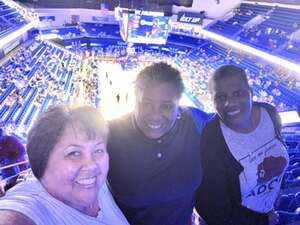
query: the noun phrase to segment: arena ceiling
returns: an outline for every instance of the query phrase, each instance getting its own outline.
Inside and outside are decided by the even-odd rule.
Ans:
[[[63,0],[65,1],[59,0],[19,0],[19,2],[32,4],[36,7],[59,8],[86,8],[99,9],[103,5],[107,6],[111,10],[115,8],[116,6],[120,6],[126,8],[143,8],[143,10],[161,10],[170,8],[174,5],[178,5],[188,7],[192,6],[193,0]]]
[[[180,5],[188,7],[192,5],[193,1],[201,1],[199,0],[50,0],[52,1],[46,0],[17,0],[20,2],[25,4],[29,4],[34,7],[57,8],[84,8],[99,9],[103,3],[111,10],[120,5],[127,8],[136,8],[143,7],[147,10],[168,10],[174,5]],[[299,0],[248,0],[246,1],[261,2],[276,3],[289,4],[300,5]],[[227,0],[214,0],[222,2]],[[242,0],[245,1],[247,0]]]
[[[257,2],[261,2],[276,3],[287,4],[300,5],[300,4],[299,0],[246,0],[248,1]]]

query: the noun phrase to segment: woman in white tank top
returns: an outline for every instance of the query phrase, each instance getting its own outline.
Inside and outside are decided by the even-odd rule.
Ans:
[[[5,196],[0,199],[0,225],[7,225],[12,224],[33,225],[128,225],[127,221],[115,203],[106,184],[106,180],[108,169],[108,154],[106,150],[106,145],[108,130],[106,122],[95,108],[87,106],[71,109],[64,105],[59,105],[51,108],[40,115],[29,132],[27,144],[27,150],[29,159],[34,177],[23,182],[17,185],[8,191]]]

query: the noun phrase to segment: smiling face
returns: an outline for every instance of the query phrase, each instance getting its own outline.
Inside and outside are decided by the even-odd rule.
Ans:
[[[41,179],[41,182],[46,190],[55,198],[76,209],[83,212],[89,207],[97,202],[97,198],[99,190],[106,180],[108,169],[108,155],[106,149],[105,139],[101,137],[98,137],[94,139],[88,139],[87,135],[80,127],[80,125],[67,125],[59,140],[55,145],[50,155],[44,174]]]
[[[136,90],[136,95],[135,118],[139,129],[143,132],[145,136],[151,139],[155,139],[159,138],[168,132],[173,126],[176,120],[178,111],[178,107],[180,96],[176,87],[173,83],[166,82],[162,82],[151,80],[142,90],[140,89]]]
[[[211,80],[210,90],[215,108],[218,114],[224,123],[225,124],[232,129],[237,131],[243,128],[247,128],[251,119],[252,107],[252,93],[250,88],[240,76],[229,75],[217,80]]]

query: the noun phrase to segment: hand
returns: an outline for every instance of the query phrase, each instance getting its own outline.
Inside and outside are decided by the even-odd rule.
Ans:
[[[268,215],[269,225],[274,225],[278,224],[279,220],[279,214],[274,210],[273,210],[269,212]]]

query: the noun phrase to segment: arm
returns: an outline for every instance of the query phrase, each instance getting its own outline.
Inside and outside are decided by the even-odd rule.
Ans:
[[[255,102],[254,104],[260,106],[258,107],[262,107],[266,109],[268,113],[271,118],[275,129],[275,133],[278,138],[283,142],[281,132],[282,125],[281,118],[275,107],[266,103],[259,103]]]
[[[209,147],[209,139],[206,138],[204,133],[201,139],[201,155],[203,174],[203,179],[201,184],[197,191],[196,196],[196,208],[198,212],[208,225],[230,225],[231,206],[231,200],[230,200],[228,187],[226,183],[226,177],[225,169],[222,170],[223,166],[218,156],[214,156],[212,146]]]
[[[188,107],[189,110],[193,119],[198,132],[201,133],[202,130],[205,125],[205,123],[211,119],[212,115],[208,114],[203,111],[199,110],[198,108]]]
[[[17,212],[10,210],[0,210],[0,225],[17,225],[15,224],[22,225],[36,225],[33,221],[24,215],[18,212]]]

